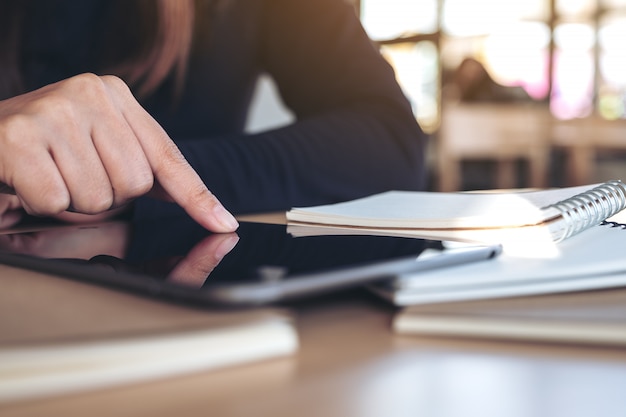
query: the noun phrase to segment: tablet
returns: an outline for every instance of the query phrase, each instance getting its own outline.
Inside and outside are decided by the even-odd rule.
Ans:
[[[399,237],[352,235],[295,237],[289,234],[285,225],[242,222],[235,234],[216,234],[208,232],[188,217],[139,222],[109,222],[93,225],[77,225],[52,227],[39,230],[0,234],[0,262],[93,283],[102,284],[143,294],[182,302],[215,305],[259,305],[388,280],[404,273],[443,267],[492,258],[500,252],[499,246],[484,246]]]

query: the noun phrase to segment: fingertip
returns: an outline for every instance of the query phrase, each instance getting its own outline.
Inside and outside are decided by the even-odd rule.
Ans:
[[[163,201],[172,202],[176,202],[197,222],[205,228],[211,231],[219,233],[225,233],[234,232],[239,227],[239,223],[231,213],[227,211],[219,201],[205,188],[201,199],[196,199],[195,202],[189,202],[185,203],[180,200],[173,197],[158,184],[148,194],[149,196]],[[196,201],[202,200],[201,204]]]
[[[233,215],[229,212],[218,202],[213,208],[212,213],[219,224],[221,230],[214,230],[221,232],[234,232],[239,226],[238,222]]]
[[[198,223],[208,230],[218,233],[230,233],[236,231],[239,226],[238,222],[232,214],[224,208],[224,207],[212,194],[208,193],[209,197],[208,201],[204,200],[202,204],[189,204],[182,206],[189,215]]]

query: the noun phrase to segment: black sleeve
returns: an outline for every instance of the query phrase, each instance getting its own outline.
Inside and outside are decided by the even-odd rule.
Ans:
[[[397,84],[392,70],[366,35],[352,7],[343,0],[266,0],[260,27],[261,49],[259,58],[261,67],[274,78],[284,103],[295,113],[296,121],[289,126],[253,135],[240,135],[179,143],[180,149],[211,190],[232,213],[239,213],[284,210],[294,206],[311,205],[335,202],[393,189],[412,190],[422,189],[425,183],[424,150],[426,138],[416,122],[409,103]],[[137,210],[149,210],[154,203],[141,200]]]

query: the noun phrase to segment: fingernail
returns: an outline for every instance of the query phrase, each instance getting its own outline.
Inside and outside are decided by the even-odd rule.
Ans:
[[[224,207],[218,204],[214,207],[213,212],[217,218],[228,230],[232,231],[238,228],[239,224],[232,214],[227,211]]]
[[[229,253],[235,247],[239,240],[239,235],[233,234],[220,243],[215,250],[214,254],[216,259],[220,260]]]

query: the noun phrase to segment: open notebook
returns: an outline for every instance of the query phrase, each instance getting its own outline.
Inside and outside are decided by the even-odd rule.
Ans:
[[[623,210],[626,206],[626,186],[620,181],[610,181],[602,184],[527,192],[485,193],[452,193],[391,191],[351,201],[323,206],[294,208],[287,212],[290,233],[297,235],[343,233],[364,233],[418,236],[424,238],[463,240],[503,244],[506,250],[522,242],[540,242],[549,243],[565,239],[599,223]]]
[[[410,307],[397,314],[393,322],[393,327],[396,332],[403,334],[502,339],[616,346],[626,346],[626,289],[583,292],[557,295],[500,299]]]
[[[0,266],[0,403],[69,393],[212,369],[288,355],[296,351],[298,342],[293,323],[286,311],[269,309],[234,312],[209,311],[170,304],[87,284],[9,267]]]

